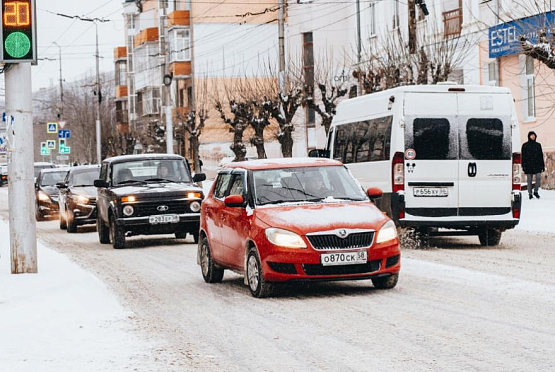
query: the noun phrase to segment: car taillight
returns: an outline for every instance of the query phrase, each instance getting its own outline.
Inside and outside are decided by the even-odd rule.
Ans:
[[[513,210],[513,218],[518,219],[520,218],[520,209],[518,207],[514,207]]]
[[[404,191],[404,153],[400,152],[396,152],[393,157],[392,166],[392,184],[393,192]]]
[[[521,154],[519,153],[513,153],[512,162],[513,179],[512,186],[512,190],[516,190],[520,191],[521,189],[522,178],[521,173],[522,175],[522,163]]]

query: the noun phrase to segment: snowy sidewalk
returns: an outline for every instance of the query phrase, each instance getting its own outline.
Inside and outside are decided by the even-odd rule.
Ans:
[[[555,234],[555,190],[540,190],[539,192],[541,199],[529,199],[527,191],[523,189],[522,194],[523,202],[521,220],[519,224],[516,228],[518,230],[544,233]]]
[[[9,232],[7,223],[0,219],[0,371],[103,371],[148,370],[151,359],[148,345],[130,331],[129,315],[119,304],[116,298],[100,280],[69,261],[65,256],[45,247],[39,243],[38,250],[39,274],[10,275],[10,262]]]

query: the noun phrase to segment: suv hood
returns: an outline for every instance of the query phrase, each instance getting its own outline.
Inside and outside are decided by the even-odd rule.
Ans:
[[[362,202],[326,203],[281,206],[257,207],[254,211],[255,216],[270,227],[282,228],[296,233],[300,235],[305,235],[309,233],[343,228],[360,229],[372,229],[377,231],[387,219],[384,215],[375,205],[368,201]]]
[[[196,186],[190,183],[153,183],[145,185],[132,185],[114,188],[110,191],[118,197],[130,195],[139,195],[145,197],[173,196],[178,197],[182,197],[184,193],[189,191],[196,192],[203,192],[202,188]]]
[[[72,194],[85,196],[91,198],[96,198],[97,196],[97,191],[96,187],[92,186],[83,186],[81,187],[71,187],[71,190]]]

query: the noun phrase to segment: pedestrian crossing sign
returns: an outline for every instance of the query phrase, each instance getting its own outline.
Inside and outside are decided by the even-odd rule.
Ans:
[[[54,122],[49,122],[51,123],[47,123],[47,133],[49,133],[56,134],[58,131],[58,123]]]
[[[56,149],[56,141],[54,140],[48,140],[47,143],[47,147],[49,150],[54,149]]]

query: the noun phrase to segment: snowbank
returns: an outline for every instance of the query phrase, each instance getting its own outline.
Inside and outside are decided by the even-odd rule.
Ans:
[[[535,198],[531,200],[528,198],[528,194],[526,190],[522,191],[523,202],[521,220],[519,224],[516,228],[517,230],[555,234],[555,190],[540,190],[539,193],[541,198],[539,200]]]
[[[148,365],[149,353],[147,345],[130,332],[128,316],[112,293],[96,278],[71,262],[64,256],[39,244],[38,251],[39,274],[10,275],[10,262],[9,232],[7,223],[0,218],[0,293],[0,371],[111,371],[137,368],[142,371]]]

